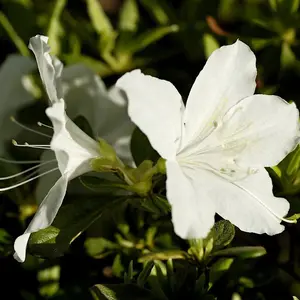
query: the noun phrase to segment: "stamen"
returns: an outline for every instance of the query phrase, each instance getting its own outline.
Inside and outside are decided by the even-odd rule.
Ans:
[[[13,122],[18,125],[22,128],[26,130],[40,135],[43,136],[51,138],[53,137],[49,135],[35,130],[31,128],[26,126],[19,122],[12,116],[10,118],[12,122]]]
[[[42,145],[30,144],[26,142],[23,144],[18,144],[16,140],[12,140],[13,145],[19,147],[25,147],[37,149],[47,150],[51,150],[51,149],[50,145]]]
[[[4,177],[0,177],[0,180],[6,180],[14,178],[27,173],[40,167],[41,166],[57,161],[54,159],[52,160],[50,160],[39,164],[25,170],[21,172],[11,175]]]
[[[37,122],[37,125],[41,127],[45,127],[53,130],[53,127],[45,124],[41,122]]]
[[[40,163],[40,160],[24,161],[15,160],[11,160],[3,158],[0,157],[0,162],[8,163],[17,164],[31,164]]]
[[[18,187],[28,183],[39,178],[52,172],[59,169],[58,168],[57,166],[56,168],[54,168],[38,175],[31,178],[27,180],[23,181],[11,186],[3,188],[0,188],[0,192],[7,191]]]

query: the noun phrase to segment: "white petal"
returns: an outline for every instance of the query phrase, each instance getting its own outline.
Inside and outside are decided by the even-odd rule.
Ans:
[[[231,182],[225,180],[225,179],[208,172],[207,173],[207,180],[209,183],[206,188],[207,191],[215,205],[217,213],[225,219],[227,219],[242,230],[248,232],[256,233],[260,234],[265,233],[272,235],[280,233],[284,230],[284,226],[280,224],[280,219],[286,215],[289,209],[289,203],[286,199],[274,197],[272,191],[272,182],[267,172],[264,168],[260,168],[257,172],[239,181]]]
[[[117,81],[116,86],[125,91],[128,98],[128,113],[132,120],[147,136],[154,149],[164,158],[174,158],[181,138],[182,122],[182,112],[184,106],[180,95],[174,86],[169,82],[147,75],[142,74],[140,70],[135,70],[124,75]]]
[[[14,247],[15,253],[14,257],[20,262],[24,262],[26,257],[26,250],[28,241],[30,234],[44,228],[48,227],[53,221],[60,207],[65,196],[68,182],[68,179],[65,177],[61,177],[55,184],[51,189],[43,201],[40,205],[34,217],[30,223],[24,234],[20,236],[15,240]]]
[[[65,105],[63,100],[59,102],[55,103],[50,107],[46,109],[47,116],[51,119],[54,129],[54,134],[51,143],[51,148],[55,153],[57,159],[60,172],[64,175],[68,176],[69,180],[86,172],[91,171],[91,168],[89,163],[92,158],[99,156],[98,148],[98,144],[78,127],[78,126],[69,119],[65,112]]]
[[[17,134],[21,131],[21,127],[10,121],[10,117],[16,115],[17,111],[26,105],[34,101],[34,98],[31,94],[26,85],[26,78],[25,76],[35,69],[35,62],[30,58],[19,55],[9,55],[2,64],[0,70],[0,89],[1,93],[0,102],[1,107],[0,114],[0,127],[1,131],[0,142],[0,153],[3,154],[4,150],[4,142],[16,137]]]
[[[125,162],[131,165],[133,161],[130,150],[130,141],[134,126],[129,117],[127,111],[127,100],[118,88],[114,87],[108,91],[100,77],[91,70],[83,65],[79,64],[64,68],[62,78],[64,93],[64,98],[67,106],[66,110],[69,117],[74,120],[77,116],[83,116],[89,123],[93,131],[94,137],[99,137],[103,138],[114,147],[119,157]]]
[[[36,58],[37,63],[41,78],[47,92],[47,94],[51,103],[57,102],[62,96],[62,92],[60,82],[60,78],[63,67],[62,63],[56,58],[51,56],[49,53],[50,52],[50,48],[48,44],[48,37],[39,35],[37,35],[30,39],[29,47],[33,52]]]
[[[212,53],[204,67],[196,79],[188,97],[184,119],[185,125],[185,144],[194,139],[202,139],[213,129],[214,124],[218,123],[226,111],[240,100],[253,94],[255,89],[256,68],[255,64],[256,60],[254,54],[247,45],[238,40],[237,42],[229,46],[224,46]]]
[[[179,166],[177,162],[171,161],[167,161],[166,165],[167,167],[167,197],[172,207],[172,220],[176,234],[185,239],[194,238],[203,238],[207,236],[214,223],[215,208],[213,202],[206,193],[206,185],[210,184],[205,176],[205,171],[199,169],[197,170]]]
[[[244,99],[231,109],[228,112],[224,117],[220,129],[216,132],[218,135],[224,150],[228,151],[231,149],[236,149],[231,153],[237,163],[241,165],[254,166],[273,166],[277,164],[298,144],[299,128],[298,121],[299,113],[294,103],[289,104],[278,96],[255,95]]]

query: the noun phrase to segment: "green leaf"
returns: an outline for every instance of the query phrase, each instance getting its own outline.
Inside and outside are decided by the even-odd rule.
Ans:
[[[219,280],[223,274],[227,272],[234,260],[233,258],[220,258],[217,262],[212,265],[209,271],[209,278],[210,282],[209,286],[212,287],[215,282]]]
[[[221,250],[217,251],[212,253],[212,256],[232,257],[239,257],[244,259],[249,258],[254,258],[262,256],[266,254],[266,251],[264,247],[258,246],[252,246],[254,247],[248,246],[250,247],[247,246],[243,247],[234,247]]]
[[[138,259],[139,262],[151,261],[158,260],[178,259],[186,259],[188,258],[188,254],[184,251],[180,250],[166,250],[168,251],[154,252],[153,252],[145,254]]]
[[[169,11],[170,13],[170,6],[166,1],[158,0],[140,0],[141,4],[146,8],[151,15],[152,15],[159,25],[166,25],[170,22],[168,14]]]
[[[133,284],[99,284],[92,287],[91,291],[95,300],[158,300],[149,290],[145,289]]]
[[[50,258],[62,256],[67,250],[72,241],[76,238],[96,220],[100,217],[102,212],[106,209],[112,208],[116,205],[125,201],[125,199],[120,197],[119,198],[106,196],[99,197],[92,197],[84,199],[83,202],[81,198],[75,199],[71,202],[62,206],[57,215],[51,227],[49,227],[31,234],[28,245],[28,250],[31,254],[43,257]]]
[[[72,55],[64,55],[64,59],[66,60],[67,64],[83,63],[84,64],[88,67],[92,69],[95,73],[97,73],[102,77],[110,75],[114,73],[110,67],[105,63],[101,61],[95,59],[91,57],[83,55],[77,56],[70,54]]]
[[[168,201],[164,198],[160,196],[156,195],[152,195],[142,199],[141,200],[139,204],[143,209],[159,216],[167,215],[171,210],[171,207]]]
[[[150,276],[148,277],[148,281],[147,281],[153,292],[160,300],[168,300],[167,296],[165,294],[163,288],[163,284],[165,283],[165,279],[162,275],[161,270],[155,263],[155,266],[152,268]]]
[[[297,148],[291,153],[289,157],[290,159],[286,170],[286,174],[289,176],[293,176],[297,174],[299,172],[300,168],[300,148],[298,145]]]
[[[139,13],[137,5],[136,0],[125,0],[122,6],[119,17],[119,26],[118,26],[120,31],[128,31],[133,32],[137,31],[138,24],[139,18]]]
[[[131,260],[128,267],[128,272],[126,273],[125,271],[124,278],[124,282],[125,284],[129,284],[132,283],[133,277],[134,276],[133,271],[134,273],[133,268],[133,261]]]
[[[140,287],[144,287],[145,283],[146,283],[149,276],[154,265],[153,261],[147,261],[143,268],[143,269],[140,273],[137,279],[137,283]]]
[[[133,54],[140,51],[144,49],[151,44],[152,44],[161,39],[165,36],[171,33],[177,32],[179,29],[178,25],[169,25],[171,26],[166,26],[160,27],[150,30],[147,32],[141,34],[130,41],[127,42],[127,44],[123,43],[122,45],[122,49],[119,49],[120,52]]]
[[[18,50],[22,55],[26,56],[30,56],[30,52],[27,46],[15,30],[13,26],[10,22],[8,18],[6,16],[1,10],[0,12],[0,25],[4,28],[7,33],[9,37],[15,45]]]
[[[92,238],[87,238],[84,245],[87,252],[90,256],[96,256],[106,251],[114,250],[118,249],[118,245],[102,237],[94,237]]]
[[[230,243],[233,239],[235,235],[235,227],[227,220],[222,220],[215,223],[208,236],[205,240],[206,244],[212,237],[214,242],[214,250],[217,250],[226,246],[230,244]]]
[[[293,67],[296,61],[296,57],[290,46],[287,42],[283,42],[282,45],[281,53],[280,62],[281,67],[285,68],[289,67]]]
[[[124,271],[124,267],[122,263],[121,256],[120,254],[117,254],[114,259],[112,266],[112,270],[114,275],[118,277],[121,277]]]
[[[144,160],[150,160],[154,162],[158,160],[159,156],[157,152],[153,149],[146,135],[145,135],[137,126],[132,135],[131,142],[131,152],[136,165],[140,165]]]
[[[295,150],[290,153],[276,166],[272,168],[276,175],[276,179],[279,180],[283,191],[284,195],[291,195],[299,193],[300,187],[300,148],[298,145]]]
[[[203,34],[203,39],[204,49],[205,57],[208,58],[212,53],[214,51],[220,47],[220,46],[217,40],[210,34]]]
[[[54,7],[53,12],[50,18],[48,29],[46,34],[49,38],[49,43],[51,47],[51,53],[55,55],[59,55],[61,48],[61,44],[60,37],[61,37],[63,33],[63,29],[60,23],[60,17],[66,5],[67,1],[68,0],[56,0],[56,3]]]
[[[110,35],[114,32],[113,27],[109,19],[106,15],[100,3],[100,1],[96,0],[87,0],[87,4],[88,14],[95,30],[99,35],[105,34],[109,36]]]
[[[278,12],[284,13],[289,15],[297,12],[299,8],[300,1],[298,0],[269,0],[269,4],[271,8],[273,11]]]
[[[10,243],[11,239],[11,237],[5,229],[1,228],[0,229],[0,244],[6,244]]]
[[[272,10],[276,12],[278,8],[277,1],[278,0],[269,0],[269,4]]]
[[[256,50],[257,51],[262,49],[268,46],[273,44],[275,42],[274,39],[258,38],[252,38],[251,41],[252,48]]]

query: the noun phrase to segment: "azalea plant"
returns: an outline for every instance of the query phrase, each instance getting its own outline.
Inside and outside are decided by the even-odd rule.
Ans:
[[[17,299],[153,299],[275,299],[297,299],[300,295],[299,242],[299,150],[300,135],[297,84],[289,90],[291,75],[295,79],[299,73],[297,33],[300,1],[221,1],[214,3],[205,0],[176,2],[139,0],[111,1],[85,0],[82,8],[63,0],[43,6],[37,1],[3,1],[3,10],[0,14],[1,37],[20,53],[8,54],[0,67],[2,112],[0,123],[2,132],[1,153],[0,255],[3,260],[4,294]],[[21,29],[17,21],[20,11],[31,20],[26,29]]]

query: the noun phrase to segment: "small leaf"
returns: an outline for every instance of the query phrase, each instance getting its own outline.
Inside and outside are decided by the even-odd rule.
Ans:
[[[163,280],[158,279],[162,277],[161,271],[159,267],[158,268],[156,263],[155,265],[156,266],[152,268],[151,273],[147,281],[151,288],[151,289],[153,292],[159,299],[164,300],[168,300],[168,299],[163,290],[164,278],[161,279]],[[160,272],[159,274],[157,273]]]
[[[234,257],[239,257],[244,259],[249,258],[254,258],[262,256],[266,254],[266,249],[263,247],[259,246],[255,246],[251,247],[252,246],[246,247],[248,246],[244,247],[234,247],[221,250],[212,253],[212,256]]]
[[[285,68],[293,66],[296,60],[296,57],[290,46],[287,42],[283,42],[281,51],[282,49],[280,60],[281,67]]]
[[[234,225],[233,225],[227,220],[223,220],[216,222],[211,230],[211,231],[206,239],[205,238],[206,243],[208,242],[210,238],[213,238],[214,242],[214,250],[216,250],[224,247],[230,244],[230,243],[233,239],[235,235],[235,230]]]
[[[153,261],[148,261],[144,266],[143,270],[142,270],[137,279],[137,283],[140,287],[144,287],[145,283],[146,283],[149,276],[154,265]]]
[[[118,245],[102,237],[93,237],[91,238],[87,238],[84,245],[87,252],[90,256],[96,256],[108,250],[114,250],[118,249]]]
[[[133,261],[131,260],[128,267],[128,272],[124,274],[124,282],[125,284],[129,284],[132,283],[133,275]]]
[[[114,275],[118,277],[121,277],[124,270],[124,267],[121,260],[121,256],[122,255],[118,254],[115,257],[114,262],[113,260],[112,270]]]
[[[209,274],[210,286],[213,286],[215,282],[219,280],[222,275],[229,269],[234,260],[233,258],[220,258],[217,262],[212,265],[209,271]]]
[[[122,48],[123,49],[119,49],[120,52],[133,54],[140,51],[144,49],[151,44],[152,44],[161,39],[165,36],[171,33],[177,32],[179,29],[178,25],[169,25],[171,26],[166,26],[160,27],[150,30],[147,32],[141,34],[135,38],[130,41],[127,42],[127,44],[123,43]]]
[[[268,46],[273,44],[274,42],[274,40],[273,39],[259,38],[252,38],[251,41],[252,48],[258,51],[259,50],[260,50]]]
[[[92,287],[91,291],[95,300],[157,300],[151,292],[151,291],[142,288],[136,285],[132,284],[99,284]]]
[[[100,3],[100,1],[96,0],[87,0],[87,7],[89,16],[93,26],[97,33],[100,35],[104,34],[109,35],[113,33],[113,27],[109,19],[106,15]]]
[[[167,200],[163,197],[156,195],[152,195],[142,199],[141,200],[139,204],[143,209],[152,213],[159,216],[167,215],[171,210],[171,207]]]
[[[168,13],[170,13],[170,6],[166,1],[158,0],[140,0],[141,3],[148,11],[160,25],[166,25],[168,24],[170,20],[169,19]]]
[[[53,12],[50,18],[48,29],[46,34],[49,38],[49,42],[51,47],[51,51],[54,55],[58,55],[60,52],[61,46],[60,37],[61,37],[63,33],[63,29],[60,23],[60,17],[63,11],[65,6],[66,6],[67,0],[56,0],[56,3],[54,7]]]
[[[277,0],[269,0],[269,4],[272,10],[276,12],[278,8],[277,4]]]
[[[204,34],[203,37],[204,51],[206,59],[207,58],[212,54],[212,52],[219,48],[220,46],[217,40],[210,34]]]
[[[127,31],[134,32],[137,30],[137,26],[139,19],[139,13],[137,5],[136,0],[125,0],[123,4],[120,12],[119,21],[119,29],[122,31]]]
[[[120,197],[119,198],[107,196],[99,197],[96,198],[90,197],[85,198],[85,202],[80,198],[62,206],[57,215],[52,225],[44,229],[31,234],[28,245],[28,250],[31,254],[47,258],[54,257],[58,257],[62,255],[66,252],[73,240],[79,236],[82,232],[101,216],[101,213],[106,209],[108,209],[125,201],[125,199]]]
[[[7,33],[9,37],[12,41],[20,53],[24,56],[30,56],[30,52],[27,46],[22,39],[15,30],[13,26],[10,22],[8,18],[6,16],[1,10],[0,12],[0,25],[4,28]]]
[[[167,250],[169,251],[155,252],[148,253],[142,256],[137,260],[140,262],[151,261],[155,260],[159,260],[178,259],[187,259],[188,257],[187,253],[181,250]]]
[[[68,65],[69,64],[82,63],[86,65],[87,67],[91,68],[94,72],[99,74],[102,77],[104,77],[112,74],[113,72],[111,68],[105,63],[101,61],[95,59],[91,57],[83,55],[78,56],[70,55],[64,55],[64,58]]]

